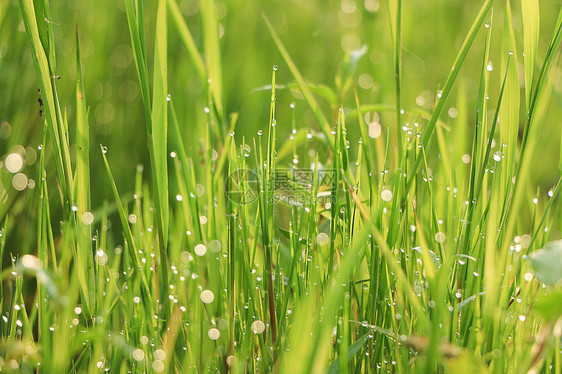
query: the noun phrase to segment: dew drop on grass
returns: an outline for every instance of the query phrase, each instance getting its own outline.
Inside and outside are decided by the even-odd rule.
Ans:
[[[231,356],[233,355],[226,357],[226,362],[228,366],[232,367],[234,365],[235,361],[235,356]]]
[[[207,304],[211,303],[214,299],[214,295],[212,291],[208,290],[205,290],[201,292],[200,297],[203,303]]]
[[[22,256],[20,261],[22,266],[28,269],[30,269],[38,271],[40,270],[42,266],[41,261],[38,257],[28,254]]]
[[[204,111],[207,115],[208,114],[210,113],[210,109],[208,107],[204,107]]]
[[[139,348],[138,348],[134,350],[132,354],[133,359],[137,361],[141,361],[144,360],[145,354],[143,350]]]
[[[444,233],[442,232],[438,232],[435,234],[435,238],[436,242],[441,243],[443,243],[445,241],[446,237]]]
[[[320,246],[324,246],[328,244],[329,242],[329,236],[325,233],[319,233],[316,238],[316,243]]]
[[[158,349],[154,351],[154,358],[157,360],[164,361],[166,357],[166,355],[165,351],[161,349]]]
[[[17,153],[11,153],[6,157],[5,164],[7,170],[12,173],[16,173],[20,171],[23,167],[23,159],[21,155]]]
[[[152,369],[156,372],[160,372],[164,371],[165,366],[163,362],[159,360],[155,360],[152,364]]]
[[[502,158],[502,153],[498,151],[499,152],[495,152],[492,157],[495,162],[500,162]]]
[[[278,69],[278,65],[273,65],[272,69],[274,70],[272,71],[277,71]]]
[[[259,136],[262,136],[263,132],[261,129],[257,131],[257,135]]]
[[[108,148],[106,146],[102,146],[102,152],[103,154],[107,154]]]
[[[216,240],[211,240],[208,244],[208,248],[211,252],[216,253],[220,252],[222,246],[221,245],[220,241]]]
[[[392,200],[393,195],[391,191],[387,189],[385,189],[381,192],[381,196],[382,200],[388,202]]]
[[[97,253],[96,251],[96,255],[95,259],[97,264],[102,266],[107,264],[108,258],[107,254],[102,250],[104,249],[98,249]]]
[[[488,63],[486,68],[489,72],[493,71],[493,65],[491,61],[489,62]]]
[[[215,328],[211,328],[208,332],[208,336],[211,340],[215,340],[219,339],[220,335],[220,331],[219,330]]]
[[[88,226],[92,224],[94,220],[94,215],[90,212],[84,212],[82,215],[81,220],[84,225]]]
[[[194,249],[195,254],[199,256],[204,256],[206,253],[207,249],[205,245],[201,243],[197,245],[196,245]]]
[[[251,326],[251,330],[252,330],[254,334],[262,334],[265,330],[265,325],[262,321],[258,320],[257,320],[253,322]]]
[[[171,94],[168,94],[166,98],[166,101],[170,102],[171,100]]]
[[[140,343],[144,345],[148,344],[149,340],[149,338],[148,337],[143,335],[143,336],[140,337]]]
[[[368,124],[368,136],[374,139],[378,138],[381,134],[382,131],[380,123],[376,122],[372,122]]]

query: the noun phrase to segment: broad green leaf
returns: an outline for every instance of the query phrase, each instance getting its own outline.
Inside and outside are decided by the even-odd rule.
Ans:
[[[534,303],[534,308],[545,321],[554,321],[562,316],[562,289],[555,289],[547,292],[537,297],[537,301]]]
[[[359,60],[366,54],[368,50],[367,46],[363,46],[363,47],[357,50],[351,51],[346,53],[338,68],[336,75],[335,81],[338,94],[339,92],[340,99],[343,97],[352,84],[352,80],[358,64]]]
[[[553,286],[562,280],[562,240],[549,242],[545,247],[532,253],[530,256],[531,264],[537,278],[547,285]]]

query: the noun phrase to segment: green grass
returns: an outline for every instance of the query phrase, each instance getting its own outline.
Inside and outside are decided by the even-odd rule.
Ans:
[[[99,2],[96,6],[43,0],[0,1],[0,123],[0,255],[3,275],[0,291],[0,370],[8,372],[81,373],[205,372],[354,373],[371,372],[558,373],[562,370],[561,244],[562,220],[560,46],[562,39],[562,11],[558,3],[531,1],[432,2],[364,1],[240,4],[215,1]]]

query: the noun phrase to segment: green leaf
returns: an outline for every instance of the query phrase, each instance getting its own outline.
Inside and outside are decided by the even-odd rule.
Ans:
[[[365,334],[354,343],[348,349],[347,361],[350,361],[361,349],[361,348],[368,339],[370,334]],[[327,374],[334,374],[339,373],[339,363],[340,359],[339,357],[335,360],[334,360],[328,369]]]
[[[533,252],[530,256],[531,264],[535,272],[536,277],[544,283],[548,285],[553,286],[562,280],[562,240],[550,242],[542,249]]]
[[[557,289],[546,293],[537,297],[537,300],[534,306],[535,309],[544,320],[549,321],[557,320],[562,314],[562,289]]]
[[[350,88],[352,81],[353,76],[356,69],[359,61],[367,52],[368,48],[364,45],[359,49],[346,53],[343,59],[338,68],[335,80],[337,90],[340,94],[340,98],[344,96],[346,91]]]

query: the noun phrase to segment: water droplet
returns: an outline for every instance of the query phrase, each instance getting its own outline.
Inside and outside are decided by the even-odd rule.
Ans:
[[[166,355],[165,351],[161,349],[158,349],[154,351],[154,355],[153,353],[155,359],[158,360],[162,361],[165,360],[166,356]]]
[[[262,136],[263,132],[261,129],[257,131],[257,135],[259,136]]]
[[[84,212],[82,215],[81,220],[84,225],[88,226],[92,224],[94,220],[94,215],[90,212]]]
[[[17,153],[11,153],[6,157],[5,164],[7,170],[12,173],[16,173],[20,171],[23,167],[23,163],[24,165],[23,159],[21,155]]]
[[[107,255],[103,250],[104,249],[98,249],[97,253],[96,251],[96,255],[95,259],[97,264],[102,266],[106,264],[108,260],[108,256]]]
[[[207,304],[211,303],[214,299],[214,295],[212,291],[208,290],[205,290],[201,292],[200,297],[203,303]]]
[[[273,71],[277,71],[278,69],[278,65],[273,65]]]
[[[265,325],[262,321],[258,320],[255,320],[251,325],[251,330],[252,330],[254,334],[262,334],[265,330]]]
[[[326,246],[329,242],[330,241],[329,236],[325,233],[319,233],[316,238],[316,243],[320,246]]]
[[[387,189],[385,189],[381,192],[381,196],[382,200],[388,202],[392,200],[393,195],[391,191]]]
[[[32,269],[37,271],[41,269],[41,262],[39,258],[35,256],[28,254],[22,256],[20,261],[21,265],[25,267],[25,268]]]
[[[165,367],[164,363],[160,360],[155,360],[152,364],[152,369],[156,372],[162,372],[165,368]]]
[[[169,101],[167,102],[171,101],[171,94],[168,94],[166,98],[166,101]]]
[[[376,122],[372,122],[368,124],[368,136],[374,139],[378,138],[381,134],[382,130],[380,123]]]
[[[435,234],[435,238],[436,242],[441,243],[443,243],[445,241],[446,237],[444,233],[442,232],[438,232]]]
[[[108,149],[106,146],[102,146],[102,153],[105,154],[107,153]]]
[[[204,111],[207,115],[208,114],[210,113],[210,109],[208,107],[204,107]]]
[[[205,245],[200,243],[201,244],[197,244],[194,249],[195,254],[199,256],[204,256],[206,253],[207,249]]]
[[[208,248],[211,252],[216,253],[220,252],[222,247],[221,242],[217,240],[211,240],[208,244]]]
[[[137,361],[143,361],[145,356],[145,354],[143,350],[139,348],[138,348],[134,350],[132,354],[133,359]]]
[[[220,331],[219,330],[215,328],[211,328],[208,332],[208,336],[211,340],[215,340],[219,339],[220,335]]]

